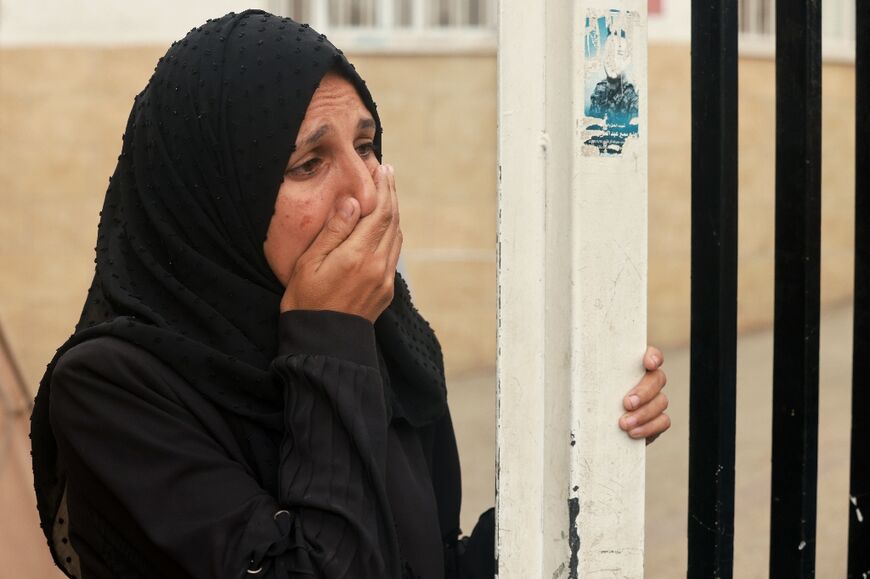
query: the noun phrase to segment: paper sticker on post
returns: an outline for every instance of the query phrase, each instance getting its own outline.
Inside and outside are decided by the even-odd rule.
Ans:
[[[637,79],[633,78],[632,55],[635,41],[634,34],[639,22],[639,16],[637,12],[614,9],[604,10],[589,9],[585,18],[585,57],[583,141],[582,153],[587,156],[621,156],[624,150],[639,134],[639,99]]]

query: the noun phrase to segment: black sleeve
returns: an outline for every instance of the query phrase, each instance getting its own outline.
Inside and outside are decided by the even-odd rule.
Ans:
[[[481,515],[470,536],[461,538],[457,545],[457,559],[455,579],[489,579],[495,576],[495,513],[494,508],[490,508]]]
[[[431,472],[438,500],[440,524],[443,532],[445,571],[445,579],[491,579],[495,573],[495,508],[489,508],[479,518],[470,536],[460,537],[459,514],[461,499],[461,482],[459,456],[451,417],[449,411],[434,426],[433,437],[428,449],[432,456]]]
[[[210,421],[191,411],[169,385],[167,374],[178,376],[144,351],[117,340],[114,353],[86,342],[67,352],[56,366],[52,382],[51,423],[58,436],[123,507],[150,541],[193,578],[288,577],[356,578],[394,577],[394,534],[384,488],[386,420],[372,325],[362,318],[331,312],[291,312],[281,315],[281,352],[272,365],[285,386],[285,432],[279,458],[279,496],[273,497],[260,487],[253,475]]]

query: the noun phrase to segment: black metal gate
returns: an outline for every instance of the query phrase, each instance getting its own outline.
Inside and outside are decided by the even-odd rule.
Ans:
[[[821,135],[821,1],[805,0],[776,4],[776,168],[774,356],[770,556],[770,578],[804,579],[815,576],[817,456],[818,439]],[[692,291],[688,578],[732,578],[733,566],[737,278],[737,4],[731,0],[695,0],[692,11]],[[870,177],[870,62],[870,0],[857,0],[856,94],[856,184],[854,348],[848,578],[870,579]]]

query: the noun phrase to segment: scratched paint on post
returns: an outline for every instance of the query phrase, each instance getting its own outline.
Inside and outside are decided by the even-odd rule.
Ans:
[[[591,9],[586,12],[584,40],[584,114],[581,153],[586,156],[621,156],[624,150],[639,134],[639,94],[638,79],[634,75],[632,57],[635,41],[635,32],[641,19],[636,11]]]

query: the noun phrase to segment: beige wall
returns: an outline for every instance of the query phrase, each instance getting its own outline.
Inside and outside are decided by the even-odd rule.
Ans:
[[[0,317],[32,385],[55,349],[73,327],[91,275],[97,213],[120,147],[120,138],[133,95],[142,88],[163,48],[9,48],[0,50]],[[449,372],[454,375],[493,366],[495,353],[495,256],[496,72],[494,56],[367,56],[353,59],[375,93],[385,124],[385,159],[396,165],[406,243],[403,257],[418,306],[431,321],[443,342]],[[688,338],[690,236],[690,60],[687,46],[656,46],[650,49],[650,341],[663,346],[683,344]],[[743,59],[740,78],[740,328],[745,329],[769,325],[772,310],[773,234],[774,75],[772,61]],[[851,293],[854,120],[854,71],[851,66],[829,65],[824,70],[823,300],[827,305],[847,300]]]
[[[691,159],[690,138],[690,60],[687,48],[658,46],[650,50],[650,255],[649,334],[651,343],[674,345],[687,341],[689,328]],[[741,331],[769,326],[772,320],[774,259],[775,71],[772,59],[741,59],[739,77],[739,233],[738,324]],[[852,291],[852,265],[854,193],[854,66],[829,64],[823,70],[823,111],[822,304],[829,306],[849,301]]]

